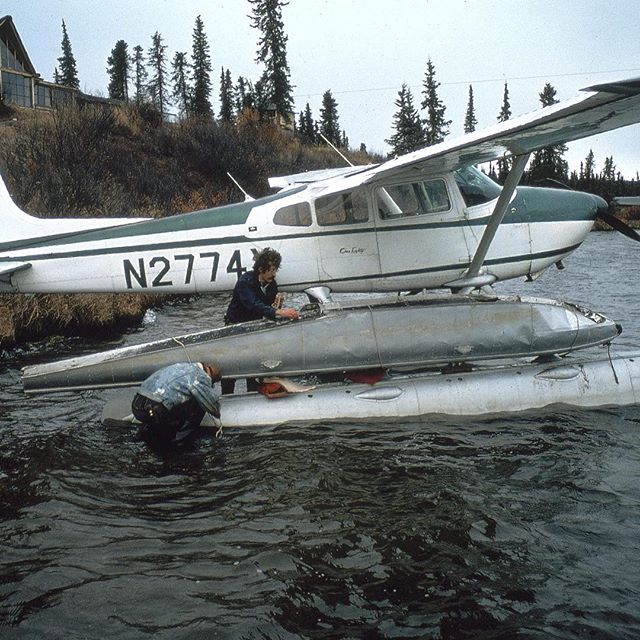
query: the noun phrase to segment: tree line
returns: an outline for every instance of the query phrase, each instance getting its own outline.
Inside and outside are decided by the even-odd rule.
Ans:
[[[219,80],[219,111],[215,115],[211,101],[213,69],[209,44],[201,15],[196,18],[192,36],[192,52],[179,51],[169,60],[163,37],[158,31],[151,37],[151,46],[146,50],[138,44],[131,51],[124,40],[117,40],[107,60],[108,94],[110,98],[140,105],[151,105],[165,119],[171,107],[176,108],[180,118],[193,117],[216,117],[221,122],[231,122],[245,110],[255,111],[262,119],[271,113],[290,120],[300,137],[309,144],[321,144],[323,135],[336,146],[348,147],[348,141],[344,132],[340,129],[337,102],[328,89],[323,96],[319,121],[314,121],[308,102],[297,122],[293,122],[294,102],[286,49],[287,39],[282,18],[282,9],[287,3],[282,0],[248,0],[252,6],[251,25],[260,31],[256,59],[265,68],[257,82],[239,75],[234,83],[230,69],[221,68]],[[62,21],[62,54],[54,74],[57,83],[79,89],[77,67],[64,21]]]
[[[201,16],[197,16],[193,32],[191,52],[176,52],[172,60],[168,60],[167,49],[161,34],[157,32],[151,37],[151,46],[145,51],[141,45],[136,45],[131,52],[125,40],[118,40],[107,60],[109,98],[140,105],[150,105],[164,118],[172,104],[178,110],[180,118],[199,117],[215,118],[222,123],[230,123],[247,110],[256,114],[261,120],[275,113],[287,120],[303,143],[321,146],[327,140],[337,147],[349,148],[349,140],[339,121],[338,104],[330,89],[323,94],[319,118],[315,120],[308,102],[295,119],[293,92],[287,58],[287,38],[282,17],[282,7],[289,3],[284,0],[247,0],[251,5],[251,25],[260,32],[255,60],[264,67],[260,78],[255,82],[240,75],[234,83],[230,69],[221,68],[219,83],[219,112],[214,114],[211,98],[213,84],[210,48]],[[391,147],[390,158],[444,141],[452,121],[446,118],[446,107],[439,94],[435,66],[429,58],[424,77],[419,108],[407,84],[402,85],[395,102],[396,108],[391,125],[392,135],[385,142]],[[640,193],[640,176],[625,180],[616,167],[612,156],[606,158],[601,172],[596,173],[594,153],[590,151],[578,170],[570,171],[564,156],[566,145],[555,145],[535,152],[523,177],[524,183],[556,182],[573,188],[588,190],[607,197]],[[56,83],[79,88],[77,69],[64,21],[62,21],[62,54],[55,72]],[[464,122],[465,134],[474,131],[477,125],[472,84],[470,84]],[[490,164],[487,173],[499,183],[503,183],[512,165],[508,158]],[[503,123],[511,117],[508,85],[505,81],[502,102],[496,120]],[[557,103],[555,88],[547,82],[539,95],[540,106],[544,107]],[[367,152],[362,144],[359,151]]]
[[[638,174],[630,180],[625,180],[614,164],[613,156],[606,157],[601,173],[596,172],[595,157],[591,149],[578,170],[570,171],[564,155],[567,149],[566,145],[562,144],[544,148],[534,153],[523,177],[523,183],[534,184],[547,183],[596,193],[608,200],[615,195],[640,195],[640,178]],[[395,103],[397,110],[393,117],[393,135],[385,141],[391,148],[391,156],[400,155],[444,141],[449,132],[451,121],[445,118],[446,108],[438,94],[440,83],[436,81],[434,65],[429,58],[421,92],[423,99],[420,104],[424,117],[415,105],[412,93],[406,84],[402,85]],[[512,164],[510,159],[500,159],[494,163],[490,163],[487,174],[497,182],[503,184],[510,170]],[[464,122],[464,133],[474,132],[477,124],[472,85],[469,85],[468,98]],[[503,123],[511,118],[508,83],[505,81],[502,102],[496,120]],[[556,90],[551,84],[546,83],[539,95],[540,107],[546,107],[557,103]]]

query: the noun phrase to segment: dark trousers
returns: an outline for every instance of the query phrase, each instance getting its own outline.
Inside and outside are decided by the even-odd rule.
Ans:
[[[228,395],[233,394],[235,389],[236,379],[221,379],[221,393],[224,395]],[[247,391],[257,391],[259,384],[258,380],[251,378],[246,378]],[[225,326],[238,323],[238,321],[234,322],[229,321],[225,313]]]
[[[166,445],[179,445],[195,432],[204,417],[205,412],[194,399],[188,401],[171,409],[167,409],[163,404],[136,393],[132,403],[132,414],[142,423],[141,436],[146,440],[152,440],[155,444]]]

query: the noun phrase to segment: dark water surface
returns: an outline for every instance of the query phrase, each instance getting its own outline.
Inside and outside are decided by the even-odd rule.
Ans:
[[[188,452],[163,458],[148,450],[129,430],[101,427],[100,410],[110,391],[25,398],[19,387],[21,365],[114,346],[105,342],[65,341],[55,346],[8,353],[0,366],[0,638],[260,638],[514,638],[640,638],[640,408],[591,411],[549,411],[472,420],[446,419],[388,424],[290,424],[278,428],[226,431],[222,438],[204,437]],[[565,272],[549,271],[532,284],[509,283],[498,290],[581,301],[623,323],[621,345],[640,348],[639,247],[617,235],[597,232],[568,260]],[[159,311],[155,322],[123,338],[122,343],[138,342],[219,324],[226,298],[207,298]]]

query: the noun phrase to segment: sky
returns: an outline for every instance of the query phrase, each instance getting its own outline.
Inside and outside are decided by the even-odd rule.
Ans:
[[[404,82],[411,89],[415,104],[419,104],[428,58],[433,62],[450,125],[450,138],[462,134],[469,89],[472,85],[478,129],[495,124],[502,102],[505,81],[508,85],[512,117],[540,108],[539,94],[547,82],[555,88],[560,101],[576,96],[582,88],[609,81],[640,76],[640,14],[636,0],[396,0],[291,0],[282,10],[296,111],[303,110],[307,102],[318,120],[323,93],[330,89],[337,102],[340,125],[355,149],[363,142],[369,150],[387,154],[399,89]],[[218,108],[220,68],[230,69],[234,83],[239,75],[256,81],[263,68],[255,62],[259,32],[251,26],[249,0],[73,0],[1,0],[0,13],[11,15],[37,73],[51,81],[61,50],[61,20],[65,20],[83,92],[106,96],[108,83],[106,61],[117,40],[126,40],[130,51],[139,44],[147,51],[156,30],[162,36],[170,61],[177,50],[190,53],[196,16],[201,15],[211,50],[214,110]],[[628,179],[640,171],[640,125],[633,126],[570,144],[566,157],[571,170],[576,170],[592,148],[598,172],[602,169],[606,157],[612,156],[617,169]]]

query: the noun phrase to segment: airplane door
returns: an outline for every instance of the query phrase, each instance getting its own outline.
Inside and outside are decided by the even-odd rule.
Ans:
[[[464,207],[445,178],[435,178],[409,181],[377,187],[374,194],[378,216],[378,240],[382,277],[386,279],[390,289],[415,289],[437,287],[460,276],[469,265],[470,255],[466,234],[467,222],[464,215]]]
[[[319,197],[315,200],[316,220],[319,228],[318,243],[320,258],[320,281],[325,283],[334,291],[370,291],[379,286],[380,260],[374,220],[366,190],[362,188],[351,190]]]

